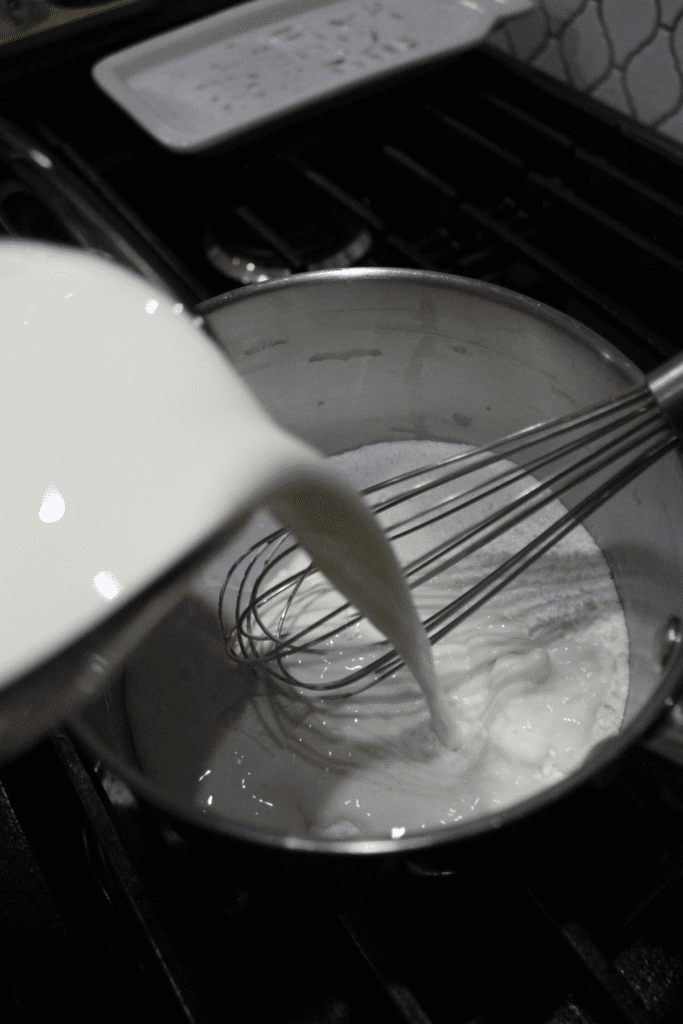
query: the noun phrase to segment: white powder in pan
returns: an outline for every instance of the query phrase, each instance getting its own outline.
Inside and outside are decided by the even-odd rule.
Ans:
[[[619,730],[628,691],[628,640],[624,619],[606,562],[586,531],[578,527],[514,583],[434,647],[436,670],[463,737],[459,750],[447,751],[436,740],[419,687],[403,670],[358,695],[325,702],[285,695],[266,683],[242,676],[227,705],[212,668],[212,679],[190,667],[192,652],[168,659],[180,635],[166,637],[164,663],[145,652],[129,668],[128,700],[136,745],[144,770],[159,782],[193,794],[198,803],[226,816],[303,836],[345,838],[366,835],[396,837],[497,810],[559,780],[578,767],[595,742]],[[453,454],[457,447],[430,442],[400,442],[370,446],[335,459],[358,487]],[[419,611],[440,605],[487,565],[488,555],[454,569],[415,593]],[[225,565],[220,562],[207,572],[204,600],[213,604]],[[514,549],[528,531],[525,524],[514,541],[501,537],[494,557]],[[564,512],[557,502],[542,513],[545,525]],[[183,663],[192,676],[192,689],[182,684]],[[446,536],[452,525],[434,531],[429,543]]]

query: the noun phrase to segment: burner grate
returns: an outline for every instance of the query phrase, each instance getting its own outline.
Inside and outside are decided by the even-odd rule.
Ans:
[[[620,780],[576,796],[523,832],[500,837],[495,847],[446,849],[411,857],[395,870],[354,890],[353,905],[337,914],[318,901],[319,889],[243,875],[243,862],[229,847],[205,853],[144,813],[124,787],[98,768],[93,778],[65,733],[2,771],[12,817],[25,832],[52,893],[54,920],[77,952],[90,942],[85,962],[92,987],[109,993],[100,1020],[115,1019],[131,996],[141,1005],[167,1006],[165,1019],[197,1024],[220,1018],[238,977],[247,986],[253,1016],[293,1023],[361,1024],[369,1019],[386,1024],[503,1024],[522,1007],[526,1024],[673,1024],[683,1013],[683,945],[679,925],[682,902],[683,854],[680,832],[682,781],[677,772],[652,773],[651,755],[636,753],[629,761]],[[92,888],[95,877],[104,894],[81,899],[82,890]],[[49,769],[51,780],[42,792],[34,782]],[[79,837],[88,834],[89,874]],[[64,859],[75,859],[64,878]]]
[[[206,294],[218,294],[241,283],[321,267],[359,264],[405,266],[463,274],[511,287],[576,316],[614,342],[646,370],[679,348],[672,331],[683,268],[679,242],[683,225],[677,162],[646,134],[600,108],[587,110],[559,87],[551,89],[512,70],[501,56],[480,50],[388,92],[364,98],[230,149],[197,156],[177,156],[157,147],[91,86],[84,90],[81,75],[65,76],[51,105],[42,101],[40,119],[47,139],[124,212],[143,222],[167,252],[179,254]],[[35,132],[30,96],[14,103],[11,115]],[[88,137],[70,115],[78,90],[78,106],[90,113]],[[173,181],[173,191],[158,188],[158,182]]]

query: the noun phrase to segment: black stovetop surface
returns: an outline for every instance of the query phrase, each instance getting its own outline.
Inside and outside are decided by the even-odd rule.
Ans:
[[[636,750],[607,789],[584,791],[558,814],[546,816],[522,837],[500,835],[482,857],[454,849],[409,858],[331,895],[319,881],[304,883],[276,870],[256,880],[223,848],[219,860],[182,839],[173,828],[138,807],[120,782],[80,758],[67,733],[61,732],[3,769],[0,799],[3,1007],[6,1021],[41,1021],[58,1008],[74,1020],[120,1021],[126,1013],[171,1021],[220,1021],[247,1008],[254,1019],[322,1024],[456,1022],[500,1024],[514,1016],[534,1024],[678,1021],[683,1007],[683,938],[679,924],[683,895],[683,779],[650,755]]]
[[[43,1021],[66,1011],[71,1019],[213,1021],[246,1016],[280,1022],[386,1022],[576,1024],[680,1020],[683,1015],[683,934],[680,930],[683,857],[683,776],[645,751],[634,750],[614,777],[582,792],[522,834],[500,834],[483,855],[455,849],[404,861],[332,898],[319,883],[246,875],[227,847],[218,862],[138,805],[126,787],[79,753],[63,730],[0,771],[0,972],[4,1021]],[[322,265],[409,266],[461,274],[513,288],[574,316],[609,339],[646,371],[680,348],[675,332],[683,266],[680,156],[650,134],[483,49],[414,78],[299,119],[224,150],[191,157],[165,153],[101,94],[88,77],[97,47],[84,58],[14,81],[2,93],[0,115],[32,136],[80,184],[92,203],[167,273],[189,304],[234,288],[260,274],[284,274]],[[0,222],[8,234],[75,242],[49,190],[42,192],[6,148],[0,167]]]

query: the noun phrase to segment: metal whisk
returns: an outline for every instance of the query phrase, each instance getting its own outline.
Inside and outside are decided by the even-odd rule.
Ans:
[[[431,644],[438,642],[519,575],[600,506],[659,459],[678,446],[683,435],[683,357],[677,357],[648,377],[646,383],[607,403],[544,424],[532,426],[490,444],[399,475],[364,489],[389,538],[398,544],[452,524],[443,540],[401,563],[412,591],[457,565],[466,572],[472,560],[491,562],[492,568],[451,600],[444,599],[424,621]],[[233,564],[220,593],[219,612],[228,654],[236,662],[266,667],[269,675],[280,682],[331,696],[358,693],[395,672],[404,662],[382,638],[359,643],[360,615],[335,592],[311,563],[291,567],[299,545],[285,530],[276,530],[253,545]],[[536,528],[530,540],[525,538],[539,513],[560,497],[563,507],[552,524]],[[496,563],[495,544],[516,531],[525,533],[524,541]],[[228,626],[226,594],[235,593]]]

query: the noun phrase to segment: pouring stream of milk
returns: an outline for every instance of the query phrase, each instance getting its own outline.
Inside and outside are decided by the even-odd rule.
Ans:
[[[393,551],[374,518],[362,505],[349,502],[349,497],[329,490],[324,503],[306,487],[291,486],[281,489],[276,499],[267,502],[271,509],[292,531],[328,578],[393,644],[418,682],[426,701],[434,729],[443,746],[454,750],[459,744],[458,731],[435,675],[430,644]]]

